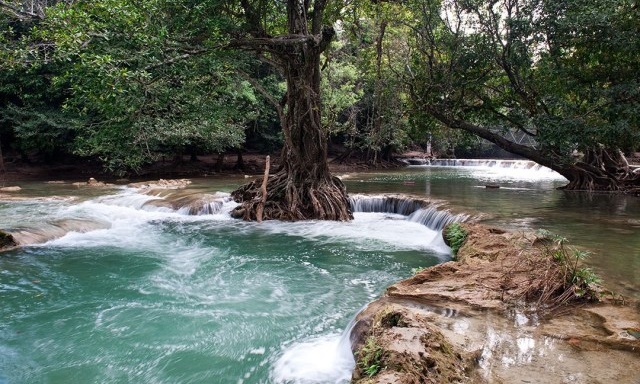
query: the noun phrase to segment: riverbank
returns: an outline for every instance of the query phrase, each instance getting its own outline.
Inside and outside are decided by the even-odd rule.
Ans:
[[[637,384],[637,372],[630,368],[640,362],[640,307],[638,303],[596,287],[592,281],[579,281],[566,273],[577,273],[577,264],[567,264],[568,269],[558,268],[559,248],[552,238],[529,232],[511,232],[476,224],[465,224],[466,240],[459,250],[456,260],[431,267],[389,287],[381,298],[373,302],[358,315],[356,324],[351,334],[352,346],[357,362],[353,377],[353,383],[511,383],[522,382],[567,383],[600,383],[611,382]],[[563,257],[573,257],[573,253],[565,253]]]
[[[105,172],[104,168],[97,162],[91,160],[57,164],[9,162],[5,163],[5,170],[0,170],[0,187],[6,186],[13,182],[20,181],[49,181],[54,180],[77,181],[85,181],[92,177],[98,180],[103,180],[112,182],[121,179],[136,181],[143,180],[183,178],[194,178],[230,175],[260,175],[264,170],[266,154],[252,153],[243,153],[239,154],[228,154],[222,157],[216,155],[198,156],[195,160],[186,156],[179,162],[172,160],[162,160],[145,166],[136,172],[119,176]],[[332,173],[342,173],[355,172],[373,169],[391,169],[403,167],[407,164],[398,161],[384,162],[373,164],[354,158],[342,161],[332,157],[329,161],[329,167]],[[278,165],[278,154],[271,154],[271,168],[276,169]]]

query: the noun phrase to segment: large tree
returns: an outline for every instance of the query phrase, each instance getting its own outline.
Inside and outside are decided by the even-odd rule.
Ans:
[[[270,2],[241,0],[241,2],[250,37],[232,40],[230,45],[262,53],[266,59],[281,70],[286,81],[287,91],[283,102],[274,101],[280,117],[284,139],[284,147],[281,154],[281,165],[277,172],[268,178],[265,197],[261,187],[263,180],[255,181],[235,191],[232,196],[243,204],[234,211],[234,215],[248,219],[262,219],[259,213],[264,209],[264,219],[299,220],[308,219],[347,220],[352,218],[344,186],[339,179],[331,175],[327,161],[327,132],[321,123],[320,68],[321,55],[328,47],[335,34],[333,27],[323,24],[328,0],[303,1],[297,0],[286,0],[283,11],[286,16],[286,26],[271,26],[277,34],[270,33],[269,28],[265,28],[264,15],[259,10],[270,8]]]
[[[566,1],[530,0],[461,0],[421,1],[409,2],[417,21],[412,26],[415,51],[406,78],[411,89],[415,110],[427,121],[436,121],[444,126],[469,132],[492,142],[510,152],[531,159],[560,173],[570,181],[566,189],[636,192],[640,190],[640,174],[628,165],[622,152],[636,150],[640,139],[640,22],[640,11],[635,0],[574,0]]]
[[[0,2],[0,6],[17,17],[43,19],[39,27],[32,30],[31,37],[34,44],[26,45],[24,51],[28,61],[69,63],[52,81],[70,90],[71,95],[64,103],[65,108],[77,110],[88,122],[78,131],[79,149],[83,154],[101,155],[116,168],[140,164],[172,141],[174,146],[206,143],[214,150],[237,142],[239,127],[249,114],[240,101],[246,98],[243,88],[250,84],[277,108],[284,140],[279,169],[269,177],[264,197],[258,180],[233,193],[242,204],[233,214],[249,220],[261,219],[256,210],[263,208],[263,219],[299,220],[304,219],[348,220],[352,217],[343,183],[330,174],[327,163],[327,132],[321,121],[320,60],[335,34],[331,24],[325,25],[328,0],[288,0],[281,2],[262,0],[151,1],[111,0],[81,1],[58,2],[51,7],[33,12],[18,1]],[[251,77],[257,59],[278,68],[286,82],[286,96],[277,101],[257,79]]]

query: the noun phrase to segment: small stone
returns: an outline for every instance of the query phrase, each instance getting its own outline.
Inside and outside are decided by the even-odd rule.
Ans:
[[[17,186],[10,186],[8,187],[4,187],[0,188],[0,191],[5,192],[16,192],[21,190],[21,187]]]

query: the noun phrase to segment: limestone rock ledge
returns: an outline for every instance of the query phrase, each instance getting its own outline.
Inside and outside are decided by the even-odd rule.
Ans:
[[[352,379],[352,383],[558,383],[601,383],[638,384],[638,372],[634,367],[640,363],[640,306],[638,302],[601,291],[599,300],[583,300],[578,296],[561,301],[552,301],[555,297],[566,293],[545,291],[559,287],[550,283],[551,265],[548,243],[534,233],[511,232],[476,224],[462,224],[468,236],[458,253],[457,260],[434,266],[389,287],[383,297],[373,302],[358,315],[351,336],[356,365]]]

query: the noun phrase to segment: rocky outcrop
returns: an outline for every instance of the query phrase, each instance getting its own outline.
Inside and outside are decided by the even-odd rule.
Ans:
[[[225,203],[231,201],[231,196],[227,193],[217,192],[212,194],[186,190],[185,189],[175,190],[171,188],[167,189],[161,188],[150,188],[144,189],[140,192],[155,197],[157,197],[146,202],[143,206],[151,206],[171,209],[185,215],[207,215],[220,213]]]
[[[15,228],[8,232],[0,232],[0,237],[4,234],[10,236],[13,243],[7,248],[15,246],[21,246],[44,243],[51,240],[59,238],[70,232],[75,232],[84,233],[100,229],[105,229],[110,228],[110,223],[99,220],[81,219],[69,218],[43,223],[37,227],[31,227]],[[4,249],[0,245],[0,250]]]
[[[156,181],[148,181],[132,183],[127,185],[132,188],[147,189],[182,189],[187,187],[192,182],[187,179],[160,179]]]
[[[640,358],[640,304],[597,289],[590,282],[577,286],[568,281],[564,265],[553,256],[557,250],[550,239],[534,233],[510,232],[475,224],[461,224],[468,236],[458,252],[457,260],[434,266],[388,288],[383,297],[372,303],[359,314],[351,335],[353,348],[357,362],[353,377],[355,383],[511,383],[523,381],[553,383],[598,383],[611,382],[637,384],[637,372],[629,367],[636,365]]]
[[[9,233],[0,230],[0,250],[2,250],[14,247],[17,245],[12,235]]]

